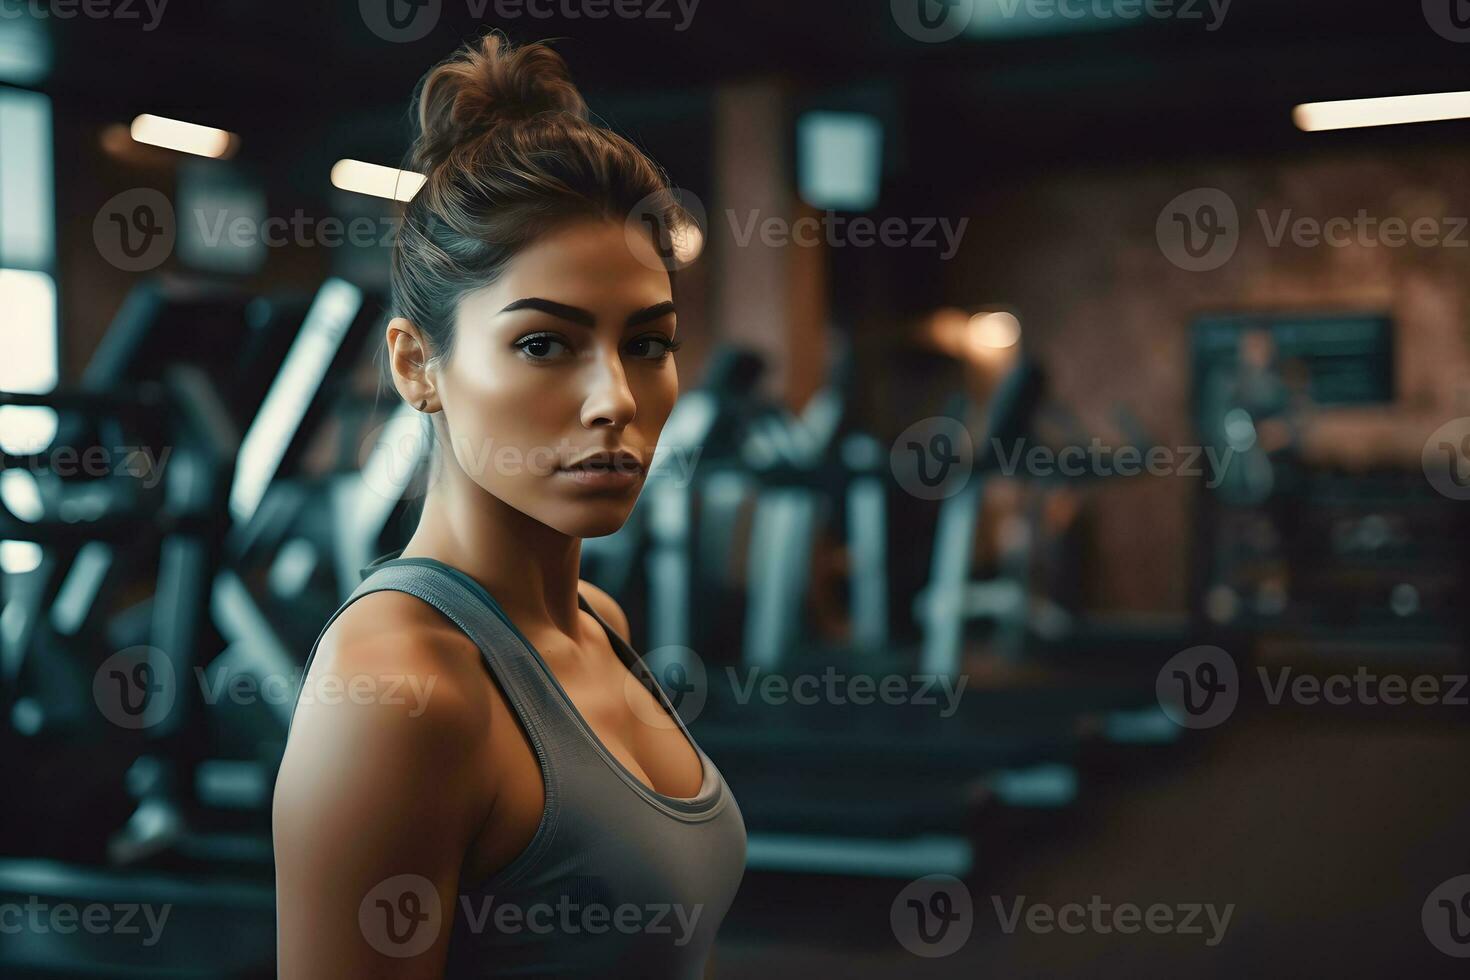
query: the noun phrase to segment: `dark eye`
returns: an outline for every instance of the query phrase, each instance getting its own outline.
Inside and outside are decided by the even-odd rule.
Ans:
[[[626,349],[630,355],[636,358],[658,361],[665,358],[679,347],[678,343],[662,336],[653,335],[638,338],[628,343]]]
[[[518,340],[514,345],[526,358],[534,360],[549,360],[567,352],[570,348],[561,338],[550,334],[536,334]]]

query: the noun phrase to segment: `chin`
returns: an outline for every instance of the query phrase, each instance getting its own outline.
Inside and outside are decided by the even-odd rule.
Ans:
[[[625,502],[586,502],[575,508],[573,512],[557,515],[561,520],[545,522],[568,536],[580,538],[593,538],[606,536],[615,533],[624,526],[632,510],[632,501]]]

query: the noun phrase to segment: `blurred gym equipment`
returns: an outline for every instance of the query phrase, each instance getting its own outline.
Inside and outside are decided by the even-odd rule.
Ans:
[[[212,872],[190,882],[146,879],[99,863],[125,864],[151,855],[144,843],[177,834],[175,798],[206,750],[204,706],[190,695],[195,668],[206,662],[213,639],[209,610],[211,584],[225,552],[229,495],[243,421],[250,417],[282,345],[294,330],[289,304],[275,305],[209,286],[154,282],[138,288],[116,319],[76,391],[2,396],[6,406],[51,409],[57,416],[56,438],[31,461],[8,460],[2,505],[5,538],[36,543],[41,557],[33,572],[6,576],[5,756],[24,762],[22,779],[30,784],[8,819],[35,843],[34,853],[99,862],[95,867],[48,861],[0,862],[0,894],[17,901],[97,901],[110,894],[194,896],[202,905],[185,912],[207,936],[234,934],[257,958],[273,928],[269,913],[268,884],[234,884]],[[64,941],[54,934],[30,933],[6,944],[3,962],[36,972],[89,970],[117,955],[112,943]],[[78,806],[103,821],[126,812],[128,792],[141,800],[121,832],[86,836],[74,825],[53,820],[58,807]],[[203,949],[174,932],[166,946],[131,964],[149,975],[168,968],[170,950],[197,965]],[[81,458],[96,464],[83,474],[63,461]],[[151,578],[152,592],[136,591]]]
[[[234,934],[249,959],[268,968],[274,926],[270,888],[269,800],[291,703],[298,682],[300,657],[318,626],[316,611],[336,605],[405,503],[425,447],[420,419],[363,406],[362,374],[368,369],[367,401],[377,403],[367,341],[379,319],[375,304],[359,287],[332,278],[308,305],[286,299],[272,304],[176,286],[144,285],[110,330],[82,392],[4,396],[8,406],[47,406],[60,413],[61,427],[45,456],[129,447],[128,465],[74,487],[48,486],[34,496],[53,509],[19,517],[6,510],[5,537],[41,543],[43,562],[7,595],[9,622],[24,613],[28,631],[7,634],[6,705],[15,751],[43,772],[55,767],[61,747],[45,749],[45,740],[88,737],[128,745],[108,770],[87,776],[115,806],[120,789],[134,802],[125,823],[107,836],[105,852],[66,855],[107,862],[105,866],[0,863],[0,893],[25,886],[66,901],[148,890],[209,932]],[[137,702],[135,718],[118,720],[93,699],[99,644],[131,657],[110,672]],[[239,335],[232,344],[199,349],[199,363],[177,363],[154,381],[143,368],[170,362],[160,351],[185,341],[238,316]],[[19,962],[85,965],[103,954],[79,944],[54,944],[17,950]],[[140,961],[155,976],[176,955],[180,964],[201,962],[201,945],[177,940]],[[152,576],[154,588],[114,610],[107,579],[124,575],[134,586]],[[247,677],[257,695],[238,704],[223,693]],[[47,801],[37,798],[25,824],[44,825]],[[311,457],[324,438],[336,449],[324,464]],[[36,468],[52,484],[57,466]],[[145,558],[158,551],[156,576]]]
[[[1151,727],[1172,742],[1173,727],[1153,716],[1153,675],[1138,673],[1112,685],[967,690],[960,653],[966,622],[980,614],[1025,623],[1026,581],[969,582],[982,491],[1000,464],[993,450],[980,454],[965,488],[942,502],[934,539],[932,584],[916,600],[925,629],[921,650],[899,651],[884,635],[885,614],[863,616],[861,602],[887,591],[882,574],[886,496],[876,471],[887,461],[870,440],[856,433],[848,435],[843,459],[818,451],[755,471],[764,479],[758,501],[771,494],[781,514],[778,531],[753,523],[746,576],[751,594],[740,673],[728,667],[708,677],[708,699],[692,726],[739,792],[751,837],[749,861],[756,867],[852,874],[915,874],[922,866],[962,875],[972,869],[973,847],[968,835],[981,804],[997,800],[1014,807],[1060,808],[1077,798],[1077,756],[1087,735]],[[853,642],[846,647],[796,644],[818,516],[836,513],[845,501],[848,507]],[[910,703],[766,703],[750,696],[762,675],[815,677],[827,671],[874,690],[896,678],[922,684]],[[985,447],[1008,446],[1026,433],[1043,391],[1040,370],[1023,359],[998,388],[986,413]],[[930,697],[939,690],[962,692],[945,716]],[[865,791],[872,779],[890,788],[879,797]],[[793,766],[803,774],[797,785],[787,777]]]

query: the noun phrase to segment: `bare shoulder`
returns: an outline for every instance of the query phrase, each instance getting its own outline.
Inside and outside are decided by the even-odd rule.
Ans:
[[[417,690],[430,691],[439,696],[426,699],[421,716],[431,717],[435,724],[458,725],[484,720],[483,701],[489,687],[483,683],[482,657],[471,639],[430,605],[406,593],[388,590],[363,596],[342,613],[324,635],[311,670],[318,678],[309,678],[308,692],[339,677],[344,684],[356,684],[360,695],[348,700],[358,705],[366,700],[361,694],[397,680]],[[372,702],[386,708],[403,707],[396,698],[386,697]]]
[[[276,792],[276,808],[309,812],[327,806],[383,806],[388,798],[434,790],[440,802],[476,807],[479,781],[475,778],[489,723],[489,686],[483,682],[480,654],[470,639],[420,600],[402,593],[387,591],[361,597],[339,616],[325,634],[301,690]],[[325,784],[338,791],[332,804],[319,790]]]
[[[619,605],[606,591],[582,579],[579,584],[579,590],[588,603],[607,624],[625,640],[629,638],[629,621]]]
[[[339,616],[323,637],[317,659],[365,661],[381,655],[400,658],[391,651],[394,645],[406,644],[410,653],[435,655],[455,661],[466,659],[464,654],[475,652],[475,645],[464,633],[429,604],[409,594],[392,589],[367,594],[354,602]],[[388,638],[395,642],[385,647],[383,641]]]

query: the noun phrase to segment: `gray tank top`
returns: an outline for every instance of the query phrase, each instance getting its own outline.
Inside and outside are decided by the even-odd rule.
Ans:
[[[445,978],[554,977],[698,980],[743,875],[747,838],[741,812],[717,768],[698,746],[644,662],[579,595],[579,606],[600,622],[619,658],[655,695],[693,746],[703,768],[702,788],[694,798],[668,797],[642,784],[602,744],[539,654],[482,586],[460,570],[432,559],[384,556],[364,569],[365,579],[334,614],[321,633],[358,597],[387,589],[409,593],[437,608],[478,646],[489,672],[529,737],[544,778],[545,805],[540,824],[526,849],[486,881],[462,882],[455,910],[440,909],[437,923],[453,923]],[[383,934],[412,949],[411,924],[428,920],[422,897],[405,894],[383,904]],[[321,640],[319,635],[303,670],[303,681]],[[364,920],[364,930],[381,928]]]

